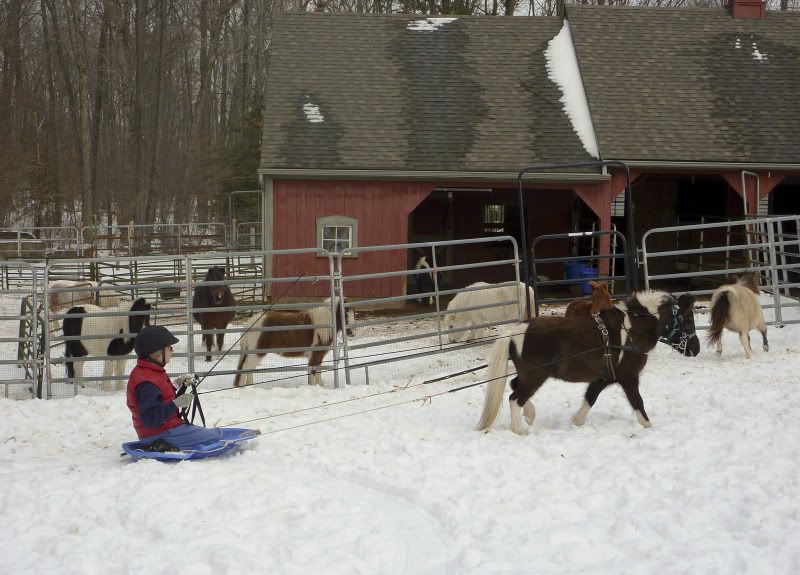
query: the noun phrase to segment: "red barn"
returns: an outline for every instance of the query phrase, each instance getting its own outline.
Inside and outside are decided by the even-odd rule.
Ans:
[[[567,6],[564,17],[475,17],[429,18],[417,16],[286,14],[276,17],[272,41],[260,173],[264,194],[264,248],[273,249],[320,246],[335,252],[344,247],[477,237],[500,232],[518,237],[517,175],[522,168],[536,164],[604,159],[625,161],[633,170],[637,244],[643,231],[692,215],[734,217],[743,214],[742,173],[750,196],[747,213],[765,209],[767,197],[774,213],[800,213],[800,22],[800,13],[762,11],[734,0],[734,9],[660,9],[601,6]],[[603,230],[626,222],[613,208],[625,184],[621,171],[583,168],[542,171],[525,176],[527,246],[535,235],[572,231],[583,218]],[[387,259],[386,254],[361,254],[344,262],[348,272],[366,273],[405,268],[406,256],[398,252]],[[324,257],[276,257],[269,272],[276,276],[328,273]],[[403,280],[377,280],[355,296],[400,294]],[[456,284],[481,278],[462,273]],[[757,179],[761,197],[754,198]]]

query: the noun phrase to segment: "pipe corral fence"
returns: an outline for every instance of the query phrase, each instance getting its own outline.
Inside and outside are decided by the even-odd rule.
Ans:
[[[798,235],[800,215],[746,219],[657,228],[650,230],[644,234],[642,242],[642,262],[646,289],[663,289],[679,293],[689,293],[701,299],[709,298],[714,289],[738,274],[755,273],[758,277],[760,289],[771,297],[771,302],[762,304],[763,309],[772,311],[772,317],[765,316],[768,324],[775,325],[800,322],[800,320],[784,317],[784,310],[798,306],[800,259],[800,239]],[[687,236],[695,238],[691,247],[685,247]],[[698,322],[697,328],[708,327]]]
[[[421,243],[361,248],[335,255],[320,249],[226,252],[182,255],[108,256],[101,258],[61,258],[38,266],[25,262],[9,262],[9,266],[25,268],[32,282],[27,288],[13,287],[4,291],[5,300],[16,304],[19,298],[29,301],[28,314],[9,314],[8,320],[31,326],[27,335],[4,342],[18,348],[20,360],[30,372],[4,367],[1,380],[17,387],[16,396],[66,397],[81,394],[106,394],[123,388],[133,356],[109,353],[111,340],[122,342],[135,336],[134,321],[147,315],[151,324],[167,325],[181,341],[170,366],[172,375],[188,372],[205,378],[203,386],[206,390],[228,389],[235,374],[246,371],[258,377],[258,384],[287,386],[311,381],[306,358],[283,358],[276,353],[303,354],[314,351],[329,351],[321,368],[327,383],[339,388],[341,381],[369,383],[369,371],[396,361],[413,359],[467,345],[479,345],[487,340],[450,342],[463,332],[474,333],[517,321],[523,317],[517,244],[511,236]],[[269,331],[335,330],[337,315],[344,321],[350,311],[355,315],[356,336],[349,339],[344,331],[333,345],[241,350],[238,340],[246,334],[255,335]],[[379,272],[356,276],[348,272],[347,259],[371,252],[402,253],[402,257],[382,257],[383,261],[406,261],[409,252],[428,253],[432,268],[417,270],[395,265]],[[481,292],[500,287],[511,290],[506,299],[494,297],[450,311],[450,318],[493,309],[505,310],[503,318],[454,327],[447,326],[447,302],[458,293]],[[392,278],[416,278],[427,275],[432,281],[429,292],[409,294],[403,289],[391,296],[353,299],[347,297],[357,286]],[[325,274],[264,277],[265,261],[311,254],[327,260]],[[437,250],[467,250],[475,243],[502,246],[511,256],[456,265],[442,265],[437,260]],[[259,321],[266,313],[293,312],[298,315],[324,306],[330,307],[330,323],[262,326]],[[465,269],[496,278],[499,269],[514,281],[456,289],[437,279]],[[237,303],[227,307],[197,307],[192,300],[200,283],[230,289]],[[203,329],[196,319],[197,313],[232,312],[236,315],[228,327]],[[238,366],[241,355],[270,352],[259,365],[245,371]],[[202,342],[203,336],[227,336],[224,346],[207,351]],[[226,280],[203,282],[209,267],[224,267]],[[82,324],[80,335],[64,335],[62,327],[65,319]],[[66,354],[66,345],[78,341],[90,353],[77,357]],[[143,297],[150,306],[148,310],[131,309],[135,300]],[[428,307],[412,302],[429,298],[436,303]],[[313,286],[320,297],[308,297],[308,286]],[[66,363],[70,362],[75,373],[68,378]],[[426,283],[413,281],[418,292]],[[403,333],[398,337],[387,337],[386,333]]]
[[[342,332],[332,346],[270,347],[269,352],[302,353],[329,350],[322,367],[324,383],[339,388],[343,382],[367,384],[397,361],[422,361],[453,349],[488,344],[497,336],[494,331],[526,318],[519,251],[514,237],[496,237],[364,247],[335,254],[316,248],[305,249],[87,258],[61,258],[39,263],[8,261],[1,263],[15,280],[2,286],[4,346],[8,348],[0,367],[0,380],[8,397],[55,397],[110,393],[123,386],[133,356],[122,355],[123,369],[103,371],[107,360],[121,359],[101,352],[82,358],[64,358],[66,342],[128,338],[131,319],[148,314],[151,323],[169,326],[181,341],[176,351],[172,374],[194,373],[203,378],[203,390],[230,389],[234,375],[245,371],[253,375],[256,385],[290,386],[311,381],[306,357],[288,358],[270,353],[256,366],[240,370],[240,337],[273,331],[334,330],[337,316],[343,323],[349,311],[355,314],[354,338]],[[788,323],[781,311],[796,303],[800,215],[652,229],[643,237],[642,260],[646,287],[705,296],[735,273],[756,272],[761,276],[762,288],[772,297],[773,324]],[[235,297],[236,305],[225,308],[195,307],[193,297],[209,267],[224,267],[227,278],[209,285],[225,285]],[[302,312],[329,306],[328,323],[261,326],[259,320],[270,312]],[[312,275],[289,273],[264,277],[266,269],[297,269],[291,266],[272,267],[275,260],[310,255],[324,259],[325,271]],[[621,251],[605,256],[594,252],[587,261],[599,261],[597,278],[617,283],[622,290],[625,280],[612,265]],[[543,280],[533,287],[573,289],[587,280],[586,276],[569,278],[565,268],[577,257],[569,253],[558,260],[565,267],[564,279]],[[203,329],[195,319],[196,313],[232,311],[236,316],[227,327]],[[355,275],[348,261],[374,256],[386,264],[381,270]],[[65,336],[61,327],[65,318],[93,324],[91,335]],[[481,253],[505,255],[476,261],[461,257],[477,244],[499,248]],[[466,272],[479,277],[507,280],[488,284],[454,283],[452,278]],[[67,377],[65,360],[87,365],[80,383]],[[206,352],[202,336],[227,336],[223,347]],[[403,286],[368,298],[372,284]],[[133,301],[144,297],[151,307],[149,312],[130,311]],[[684,239],[703,230],[703,245],[687,247]],[[412,259],[423,253],[431,267],[414,268]],[[84,312],[67,313],[70,306],[83,305]],[[543,263],[532,251],[533,264]],[[253,348],[251,354],[269,350]],[[682,237],[676,250],[676,234]],[[502,295],[490,290],[506,289]]]

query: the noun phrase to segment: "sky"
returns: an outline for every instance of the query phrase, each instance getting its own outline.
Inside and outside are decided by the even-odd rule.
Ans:
[[[800,449],[798,324],[769,328],[770,352],[762,352],[758,333],[753,331],[754,357],[747,361],[735,334],[725,332],[722,358],[704,346],[700,357],[685,359],[661,344],[651,353],[641,378],[641,392],[653,426],[646,430],[638,424],[618,385],[605,390],[582,428],[572,426],[569,419],[581,404],[585,385],[549,380],[534,397],[538,416],[527,436],[512,434],[507,404],[489,434],[474,431],[483,403],[483,385],[452,393],[447,390],[483,380],[482,370],[428,385],[423,381],[482,364],[489,345],[372,367],[366,386],[362,369],[355,372],[352,386],[334,389],[331,373],[325,374],[325,388],[307,385],[303,377],[242,389],[230,389],[230,377],[204,381],[203,406],[210,424],[260,428],[263,436],[220,458],[171,464],[120,457],[120,444],[135,439],[123,391],[103,394],[91,383],[75,397],[47,400],[0,398],[0,567],[3,574],[173,573],[408,574],[785,574],[800,573]],[[399,331],[431,329],[427,319],[359,329],[356,342],[379,341]],[[17,303],[0,295],[0,306],[12,310]],[[298,374],[258,375],[256,381]],[[708,324],[708,314],[700,314],[698,324]]]

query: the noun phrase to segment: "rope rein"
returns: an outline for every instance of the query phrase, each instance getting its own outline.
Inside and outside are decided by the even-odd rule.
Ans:
[[[305,423],[272,430],[262,434],[267,435],[306,427],[413,403],[422,402],[423,407],[435,397],[454,393],[494,381],[563,362],[573,358],[603,349],[603,360],[606,371],[611,378],[609,382],[617,382],[613,361],[613,350],[633,352],[647,356],[648,352],[643,351],[634,345],[611,345],[608,329],[597,313],[592,315],[602,338],[602,345],[583,350],[558,359],[533,366],[521,372],[509,372],[496,378],[490,378],[416,398]],[[479,366],[414,384],[409,383],[402,387],[396,386],[392,389],[363,396],[343,400],[231,423],[224,426],[232,426],[261,421],[312,411],[317,409],[359,401],[446,380],[461,375],[485,368],[486,363]],[[668,336],[661,336],[658,340],[669,344],[674,348],[684,350],[691,334],[682,331],[681,336],[682,347],[670,343]],[[497,341],[504,338],[510,338],[526,333],[525,332],[482,338],[488,341]],[[671,335],[676,329],[679,321],[673,297],[673,325]],[[629,342],[635,344],[630,332],[623,322],[620,328],[620,334],[623,330],[627,333]],[[623,312],[634,317],[653,316],[649,313],[645,314],[626,311]],[[231,389],[230,387],[203,393],[210,393]],[[680,321],[681,330],[684,325],[681,316]],[[251,385],[258,385],[265,382],[259,382]],[[302,376],[291,376],[289,379]]]

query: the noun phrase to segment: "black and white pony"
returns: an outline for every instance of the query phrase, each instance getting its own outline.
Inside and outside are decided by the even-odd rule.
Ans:
[[[50,314],[54,314],[64,309],[86,303],[106,307],[119,305],[121,300],[119,295],[107,287],[101,288],[97,282],[87,280],[83,281],[67,280],[55,280],[48,283],[48,305]],[[59,328],[59,320],[50,318],[50,331],[54,332]]]
[[[441,272],[434,272],[427,260],[426,256],[422,256],[417,261],[413,270],[430,270],[426,272],[422,271],[416,274],[416,281],[417,293],[424,297],[417,298],[417,303],[424,304],[425,300],[425,296],[427,293],[427,305],[432,306],[434,303],[434,294],[437,288],[441,290],[441,282],[442,276]]]
[[[750,343],[749,331],[756,329],[761,333],[764,352],[769,350],[767,335],[767,329],[759,299],[759,291],[754,276],[748,275],[739,278],[735,284],[721,286],[713,292],[711,303],[711,324],[708,336],[709,345],[716,345],[716,352],[719,357],[722,353],[722,333],[724,329],[737,332],[747,360],[752,357],[752,349]]]
[[[639,390],[639,375],[647,362],[648,354],[660,340],[680,349],[681,337],[687,341],[681,353],[691,357],[699,351],[700,343],[694,331],[693,298],[684,294],[676,300],[672,295],[662,292],[637,292],[624,303],[600,311],[597,315],[572,318],[554,317],[540,317],[516,325],[512,336],[499,338],[490,352],[486,392],[483,410],[477,429],[488,430],[497,418],[506,381],[509,358],[513,363],[517,373],[511,382],[512,393],[509,399],[511,410],[511,431],[523,435],[527,433],[521,418],[521,410],[529,425],[533,425],[535,410],[531,397],[551,377],[570,382],[589,382],[583,404],[571,421],[581,426],[603,389],[613,383],[620,383],[640,425],[647,427],[651,426]]]
[[[131,304],[124,306],[104,308],[89,304],[70,308],[63,321],[63,332],[65,337],[72,338],[65,341],[65,358],[80,358],[90,356],[117,356],[121,359],[106,360],[104,364],[102,389],[108,391],[122,388],[124,384],[123,379],[127,356],[133,349],[136,335],[149,321],[151,306],[144,298],[139,298]],[[67,376],[75,383],[80,383],[83,376],[83,361],[66,361]],[[93,314],[102,312],[103,316],[69,317],[73,314]]]

